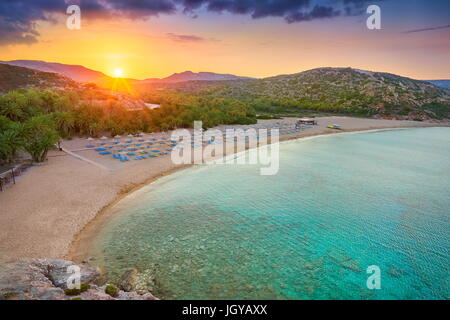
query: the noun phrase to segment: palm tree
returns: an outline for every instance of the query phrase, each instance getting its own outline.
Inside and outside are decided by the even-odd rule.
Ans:
[[[75,128],[76,120],[75,116],[70,112],[60,112],[54,114],[55,118],[56,128],[61,136],[65,138],[70,136]]]
[[[45,159],[48,152],[60,138],[57,131],[55,129],[52,115],[42,115],[33,117],[26,121],[24,125],[24,148],[32,157],[33,161],[38,162],[43,162]]]
[[[18,123],[14,123],[10,128],[0,133],[0,159],[6,163],[10,163],[13,159],[17,151],[23,147],[23,139],[21,135],[22,131],[22,125]]]
[[[24,118],[24,114],[22,110],[18,104],[14,101],[4,101],[4,102],[0,104],[0,115],[2,115],[14,121],[18,121]]]

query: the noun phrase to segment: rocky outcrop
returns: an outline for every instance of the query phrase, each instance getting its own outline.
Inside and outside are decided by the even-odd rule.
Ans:
[[[105,292],[107,285],[99,286],[94,283],[100,275],[96,269],[86,265],[78,265],[80,269],[80,277],[81,287],[78,289],[67,289],[68,279],[74,274],[68,271],[68,267],[75,266],[74,262],[56,259],[27,259],[12,263],[0,266],[0,299],[33,300],[158,300],[150,293],[146,293],[141,295],[135,292],[127,292],[120,290],[113,297]],[[133,273],[128,274],[131,282]]]
[[[445,120],[450,119],[450,90],[438,87],[426,81],[417,80],[381,72],[374,72],[348,68],[318,68],[299,73],[246,81],[230,81],[224,85],[214,89],[215,96],[222,96],[242,100],[262,99],[268,105],[276,105],[278,111],[268,111],[272,112],[288,112],[294,108],[308,110],[337,113],[356,114],[370,116],[379,115],[411,120],[426,120],[430,119]],[[267,112],[266,106],[264,110],[255,110]]]
[[[128,269],[123,275],[120,281],[119,286],[123,291],[128,292],[135,290],[138,275],[138,271],[135,269]]]

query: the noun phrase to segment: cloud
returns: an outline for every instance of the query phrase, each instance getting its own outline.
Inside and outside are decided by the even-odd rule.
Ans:
[[[57,0],[35,1],[24,1],[4,0],[0,2],[0,44],[11,43],[32,43],[36,42],[39,35],[35,28],[35,22],[40,20],[51,21],[50,15],[55,12],[64,12],[67,7],[62,1]]]
[[[193,35],[186,35],[170,33],[166,33],[167,37],[172,40],[178,42],[205,42],[214,41],[214,42],[218,41],[218,40],[211,38],[204,38],[199,36]]]
[[[316,5],[311,11],[304,13],[306,12],[297,12],[290,14],[285,18],[288,23],[291,23],[304,21],[308,21],[316,19],[330,18],[335,17],[341,15],[340,11],[333,9],[333,7],[327,6]]]
[[[236,14],[242,14],[251,15],[252,18],[281,17],[285,19],[288,23],[312,20],[315,19],[328,18],[343,15],[351,15],[364,13],[366,4],[376,2],[382,0],[338,0],[330,1],[308,0],[179,0],[176,2],[181,2],[187,11],[198,9],[202,7],[209,11],[216,12],[226,12]]]
[[[142,18],[152,16],[156,16],[160,14],[172,14],[176,12],[176,0],[104,0],[103,2],[106,8],[122,15],[126,16]]]
[[[68,4],[77,4],[81,6],[82,15],[85,19],[96,18],[104,18],[112,16],[133,19],[144,19],[162,14],[173,14],[181,11],[195,18],[202,12],[206,11],[218,13],[226,13],[244,15],[248,15],[255,19],[270,17],[281,17],[288,23],[307,21],[316,19],[331,18],[343,15],[355,15],[364,13],[364,5],[380,0],[337,0],[325,2],[321,0],[69,0],[0,0],[0,44],[33,43],[38,41],[39,35],[35,25],[40,21],[53,21],[57,15],[64,15]],[[193,38],[185,41],[197,41]]]
[[[405,34],[416,33],[428,31],[438,30],[450,28],[450,25],[446,25],[444,26],[440,26],[425,28],[421,29],[409,30],[404,32]]]

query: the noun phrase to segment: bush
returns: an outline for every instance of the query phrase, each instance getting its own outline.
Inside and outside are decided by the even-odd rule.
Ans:
[[[22,133],[23,129],[20,123],[11,122],[10,127],[3,131],[0,131],[0,163],[3,162],[10,163],[13,159],[17,151],[23,147],[23,142]]]
[[[59,139],[59,135],[55,129],[53,119],[51,115],[42,115],[40,116],[36,116],[31,118],[24,123],[24,148],[32,157],[33,161],[38,162],[43,162],[45,159],[48,152],[54,145]]]
[[[65,289],[64,292],[66,295],[71,296],[76,296],[80,294],[81,294],[81,290],[79,289],[73,288],[75,289]]]
[[[110,284],[111,285],[107,285],[105,289],[105,293],[113,297],[117,297],[119,292],[119,288],[114,285]]]
[[[256,118],[256,119],[265,120],[279,119],[283,119],[282,118],[276,115],[258,115]]]
[[[0,296],[0,300],[11,300],[17,297],[17,294],[13,292],[8,292],[1,295]]]
[[[65,289],[64,292],[66,295],[71,296],[75,296],[79,295],[84,292],[88,290],[90,287],[90,285],[88,284],[81,284],[79,289],[76,288],[72,289]]]

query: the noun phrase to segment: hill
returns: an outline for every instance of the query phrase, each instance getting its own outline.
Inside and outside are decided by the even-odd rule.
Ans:
[[[374,116],[372,115],[390,116],[394,115],[398,118],[413,119],[425,119],[430,118],[441,119],[450,117],[450,91],[436,86],[431,83],[382,72],[374,72],[348,68],[320,68],[290,75],[282,75],[258,80],[232,81],[226,85],[213,89],[203,90],[209,94],[232,97],[242,100],[252,101],[256,111],[271,113],[299,110],[312,110]]]
[[[79,82],[93,82],[101,85],[108,84],[112,81],[112,78],[101,72],[97,71],[78,65],[72,65],[34,60],[14,60],[12,61],[0,61],[0,63],[23,67],[40,71],[57,73]],[[168,77],[160,79],[158,78],[151,78],[143,80],[127,79],[126,80],[132,83],[140,83],[144,84],[149,83],[172,83],[192,81],[216,81],[231,80],[244,79],[247,77],[241,77],[229,74],[220,74],[209,72],[202,72],[196,73],[189,71],[180,73],[176,73]]]
[[[15,60],[13,61],[0,61],[0,63],[23,67],[40,71],[46,72],[50,72],[59,74],[79,82],[96,82],[107,76],[99,71],[95,71],[79,65],[72,65],[57,63],[53,63],[41,61],[33,60]]]
[[[195,73],[191,71],[187,71],[180,73],[176,73],[168,77],[159,80],[153,79],[143,80],[149,82],[153,82],[158,81],[156,82],[172,83],[192,81],[223,81],[232,80],[247,79],[251,78],[237,76],[230,74],[220,74],[209,72],[203,72]]]
[[[37,88],[41,89],[50,88],[64,89],[77,87],[78,85],[75,81],[60,75],[53,73],[37,71],[36,70],[4,64],[0,64],[0,92],[4,92],[21,88]]]
[[[69,92],[67,91],[77,92],[80,102],[88,102],[92,105],[101,107],[107,105],[111,102],[116,102],[120,104],[127,110],[141,110],[146,108],[144,102],[137,97],[123,92],[118,92],[103,88],[92,83],[86,84],[79,83],[68,78],[55,73],[36,71],[37,70],[3,64],[0,64],[0,94],[19,89],[39,89]]]
[[[450,80],[442,79],[444,80],[426,80],[426,81],[431,83],[439,87],[447,89],[450,89]]]
[[[416,80],[388,73],[367,71],[348,68],[319,68],[300,73],[257,79],[210,73],[201,73],[185,72],[158,80],[152,79],[141,81],[137,80],[112,78],[100,73],[101,77],[96,81],[99,92],[101,88],[110,94],[115,91],[123,92],[122,96],[138,101],[137,105],[142,106],[140,99],[159,104],[173,100],[173,93],[182,93],[185,99],[190,96],[204,96],[208,98],[230,98],[239,101],[263,114],[298,114],[304,111],[313,111],[404,119],[414,119],[418,120],[450,118],[450,91],[439,87],[427,81]],[[0,92],[21,88],[72,88],[82,85],[56,73],[43,72],[4,64],[0,64]]]

